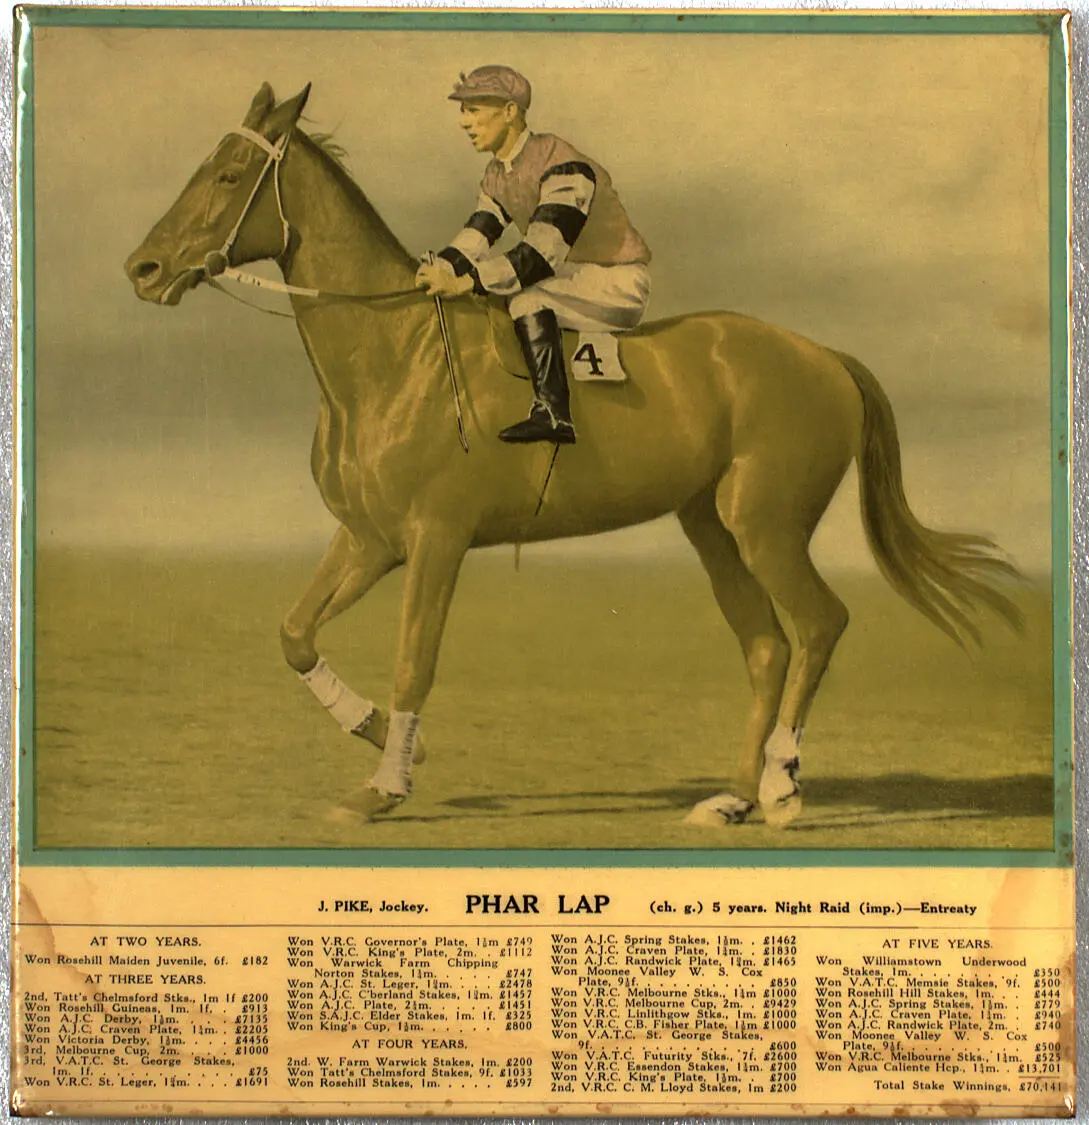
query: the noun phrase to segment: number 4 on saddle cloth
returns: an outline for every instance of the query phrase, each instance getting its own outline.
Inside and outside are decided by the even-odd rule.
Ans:
[[[581,332],[565,329],[563,333],[565,369],[576,381],[590,383],[619,383],[627,380],[627,374],[622,366],[618,349],[618,337],[630,333]],[[509,373],[523,379],[529,379],[527,367],[509,313],[500,305],[488,304],[493,349],[501,366]]]

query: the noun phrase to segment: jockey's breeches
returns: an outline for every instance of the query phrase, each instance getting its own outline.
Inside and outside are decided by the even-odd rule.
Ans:
[[[561,327],[590,332],[612,332],[634,328],[643,317],[650,295],[649,267],[641,263],[607,266],[577,262],[562,264],[554,275],[517,293],[509,302],[510,315],[515,319],[547,309],[554,310]]]

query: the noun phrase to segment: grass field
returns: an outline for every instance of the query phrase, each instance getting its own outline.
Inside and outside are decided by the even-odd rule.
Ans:
[[[789,831],[774,832],[760,823],[713,831],[681,823],[687,808],[727,784],[749,696],[744,665],[695,561],[560,563],[527,555],[517,575],[509,552],[470,557],[464,569],[424,725],[430,759],[417,770],[413,799],[382,824],[342,826],[326,818],[339,796],[369,778],[378,752],[340,732],[282,661],[277,638],[280,616],[304,584],[316,559],[244,557],[186,558],[42,549],[37,564],[35,739],[37,842],[42,847],[633,848],[1048,848],[1052,839],[1050,600],[1046,590],[1030,586],[1019,594],[1029,622],[1023,638],[990,623],[981,655],[968,657],[894,596],[878,577],[829,576],[853,617],[811,717],[802,754],[806,813]],[[323,649],[333,667],[362,694],[387,701],[401,580],[393,575],[323,634]]]

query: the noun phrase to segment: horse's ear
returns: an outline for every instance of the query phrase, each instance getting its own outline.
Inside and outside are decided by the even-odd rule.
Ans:
[[[255,130],[264,120],[266,116],[275,104],[275,95],[269,83],[264,82],[255,96],[244,118],[243,126]]]
[[[286,100],[272,110],[264,123],[264,134],[271,141],[275,141],[283,134],[295,126],[307,102],[312,85],[308,82],[301,92],[293,97]]]

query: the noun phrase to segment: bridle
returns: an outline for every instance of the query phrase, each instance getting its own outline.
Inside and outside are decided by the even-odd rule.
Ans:
[[[220,249],[207,252],[204,261],[204,272],[209,277],[216,277],[231,269],[229,262],[230,254],[253,204],[271,168],[272,169],[276,203],[283,233],[283,246],[276,259],[283,258],[290,246],[291,228],[284,211],[280,183],[280,167],[291,134],[286,130],[275,144],[253,129],[242,126],[226,134],[242,136],[265,151],[266,155],[265,162],[235,223]]]
[[[292,229],[284,210],[281,190],[280,169],[290,138],[290,130],[285,131],[274,144],[257,131],[241,126],[228,132],[227,136],[238,135],[255,144],[266,153],[265,162],[235,223],[219,250],[209,251],[205,256],[202,269],[202,279],[221,291],[228,294],[216,281],[221,277],[269,291],[296,296],[367,302],[379,301],[409,296],[423,296],[422,291],[416,287],[371,294],[339,292],[292,285],[246,272],[230,265],[230,254],[260,190],[271,170],[277,209],[282,228],[283,246],[274,259],[278,261],[286,257],[291,244]],[[258,309],[276,315],[285,315],[270,309]]]

